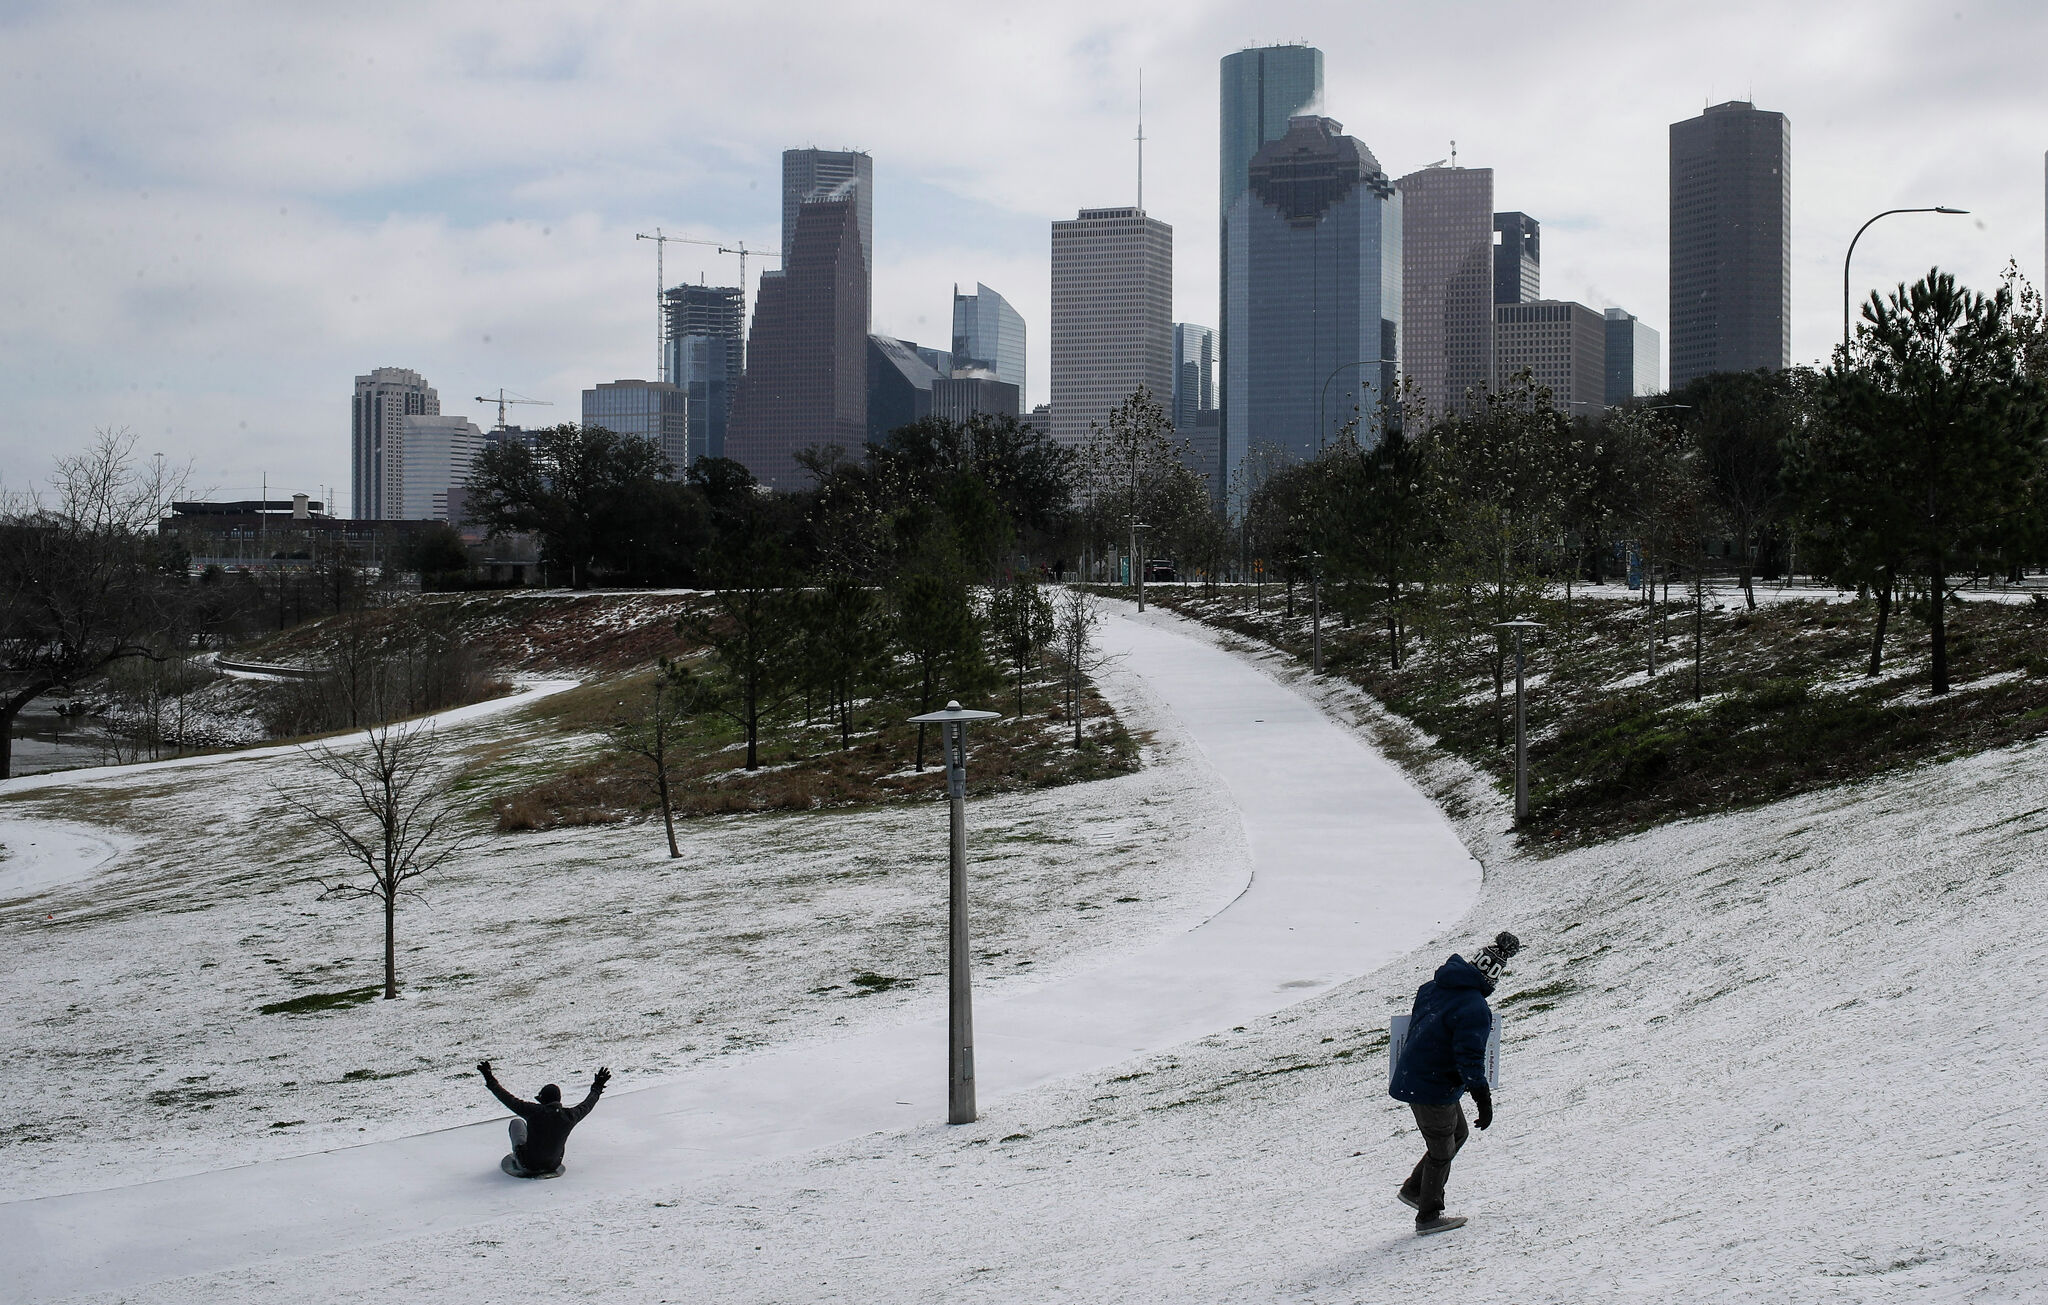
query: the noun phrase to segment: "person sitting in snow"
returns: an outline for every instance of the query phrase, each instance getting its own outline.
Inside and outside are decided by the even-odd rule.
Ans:
[[[1398,1192],[1398,1199],[1415,1210],[1418,1235],[1463,1227],[1466,1218],[1443,1215],[1445,1191],[1452,1161],[1470,1135],[1460,1098],[1468,1091],[1475,1102],[1477,1128],[1489,1129],[1493,1116],[1490,1086],[1485,1075],[1485,1054],[1494,1019],[1487,1001],[1506,962],[1521,948],[1513,934],[1502,933],[1470,962],[1454,953],[1416,993],[1403,1050],[1391,1077],[1389,1095],[1410,1104],[1426,1151]]]
[[[517,1116],[508,1123],[513,1161],[530,1174],[550,1174],[562,1167],[567,1138],[575,1126],[594,1108],[609,1082],[610,1070],[602,1066],[595,1074],[587,1097],[574,1107],[563,1107],[561,1088],[551,1082],[540,1089],[537,1102],[527,1102],[509,1093],[496,1079],[490,1061],[484,1060],[476,1066],[490,1092]]]

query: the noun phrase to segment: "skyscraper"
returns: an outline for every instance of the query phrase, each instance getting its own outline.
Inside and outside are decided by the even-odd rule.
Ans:
[[[1309,458],[1337,435],[1357,407],[1371,423],[1382,396],[1391,396],[1398,378],[1403,310],[1403,199],[1370,150],[1327,117],[1299,116],[1281,139],[1261,148],[1250,165],[1250,185],[1231,210],[1227,253],[1230,293],[1225,316],[1223,416],[1220,485],[1229,486],[1232,472],[1254,442],[1275,444],[1297,458]]]
[[[1601,313],[1576,302],[1540,301],[1496,306],[1496,390],[1505,390],[1516,373],[1528,368],[1536,385],[1550,388],[1554,407],[1573,416],[1596,416],[1606,405],[1606,356],[1607,322]]]
[[[1172,412],[1175,426],[1184,434],[1196,428],[1199,413],[1216,408],[1215,331],[1208,327],[1190,323],[1176,323],[1173,329],[1174,351],[1174,390]]]
[[[743,305],[740,288],[681,285],[667,290],[669,355],[664,379],[687,395],[688,461],[676,464],[679,475],[699,457],[724,457],[732,397],[737,389],[742,369]]]
[[[815,197],[834,196],[851,199],[855,206],[860,250],[871,299],[873,259],[872,238],[872,204],[873,168],[871,156],[862,151],[834,151],[807,148],[784,151],[782,182],[782,265],[787,270],[793,251],[799,209],[804,202]]]
[[[581,418],[583,426],[602,428],[647,440],[657,446],[669,463],[672,477],[682,479],[693,459],[690,447],[686,392],[674,384],[641,380],[617,380],[582,391]]]
[[[1172,227],[1136,207],[1081,210],[1076,219],[1051,224],[1051,378],[1053,439],[1074,446],[1089,439],[1091,423],[1098,423],[1142,385],[1163,409],[1172,402]]]
[[[1521,212],[1503,212],[1494,214],[1495,245],[1494,250],[1494,304],[1531,302],[1541,297],[1540,276],[1540,224],[1535,219]]]
[[[1786,368],[1790,355],[1790,131],[1787,117],[1737,100],[1708,108],[1701,116],[1670,125],[1670,220],[1671,386],[1675,389],[1711,372]]]
[[[1461,410],[1492,383],[1494,280],[1493,175],[1491,169],[1433,166],[1400,178],[1403,311],[1402,371],[1426,411],[1433,415]]]
[[[911,342],[880,335],[869,335],[867,343],[867,389],[866,406],[867,438],[870,443],[882,443],[890,432],[931,415],[933,408],[933,387],[940,375]]]
[[[955,286],[953,305],[953,329],[950,368],[982,368],[993,372],[998,380],[1016,387],[1021,395],[1025,385],[1026,332],[1024,320],[1002,295],[978,282],[975,295],[962,295]]]
[[[396,430],[386,437],[384,519],[451,521],[449,494],[465,485],[473,461],[485,444],[483,432],[464,417],[451,415],[409,414],[400,417]]]
[[[401,421],[407,415],[438,415],[441,409],[437,393],[418,372],[405,368],[383,367],[355,378],[352,406],[351,509],[356,519],[396,519],[404,515],[389,460],[394,453]]]
[[[936,379],[932,385],[932,415],[963,424],[978,414],[1015,417],[1020,416],[1020,395],[1016,386],[1000,380],[991,372],[977,368],[956,371],[954,375]]]
[[[1230,356],[1230,212],[1248,187],[1251,159],[1263,146],[1284,136],[1293,117],[1319,107],[1323,96],[1324,62],[1322,51],[1310,46],[1272,46],[1245,49],[1223,57],[1220,68],[1219,295],[1219,357]],[[1243,441],[1229,432],[1229,379],[1226,368],[1215,400],[1224,413],[1218,434],[1219,459],[1228,463],[1232,444]]]
[[[834,445],[859,450],[867,434],[868,283],[858,223],[858,205],[852,193],[840,192],[837,198],[811,198],[798,206],[789,257],[783,269],[762,275],[750,340],[747,368],[734,399],[725,455],[743,463],[759,481],[773,488],[796,488],[804,481],[794,455],[809,445]]]
[[[1605,403],[1612,408],[1631,398],[1658,393],[1660,378],[1660,337],[1656,331],[1622,309],[1609,307],[1605,312]]]

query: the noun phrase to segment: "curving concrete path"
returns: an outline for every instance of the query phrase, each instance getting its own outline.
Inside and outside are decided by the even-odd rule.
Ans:
[[[1386,761],[1288,687],[1188,631],[1176,617],[1114,606],[1104,624],[1103,645],[1165,705],[1242,821],[1253,866],[1246,892],[1198,928],[1069,979],[978,1004],[976,1060],[982,1101],[1056,1078],[1097,1069],[1269,1014],[1373,969],[1437,936],[1476,900],[1481,872],[1437,810]],[[522,1215],[567,1214],[598,1193],[648,1188],[877,1131],[931,1123],[945,1114],[944,1013],[937,1018],[859,1032],[836,1042],[774,1050],[649,1089],[617,1093],[577,1136],[568,1175],[550,1183],[511,1183],[491,1163],[504,1148],[502,1124],[470,1125],[388,1142],[121,1188],[0,1204],[0,1255],[22,1300],[105,1290]]]

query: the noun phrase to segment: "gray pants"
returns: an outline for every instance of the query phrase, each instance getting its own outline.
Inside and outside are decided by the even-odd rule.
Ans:
[[[1411,1108],[1425,1144],[1425,1154],[1402,1187],[1402,1194],[1413,1199],[1419,1207],[1419,1214],[1424,1217],[1440,1213],[1444,1206],[1445,1189],[1453,1159],[1468,1139],[1469,1129],[1461,1104],[1455,1102],[1445,1105],[1413,1104]]]
[[[508,1130],[514,1159],[523,1165],[524,1159],[521,1153],[527,1138],[527,1122],[523,1119],[516,1116],[509,1121]]]

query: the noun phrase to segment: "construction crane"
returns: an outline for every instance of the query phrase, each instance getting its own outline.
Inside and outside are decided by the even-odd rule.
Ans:
[[[744,350],[749,285],[746,270],[748,257],[780,259],[780,253],[749,248],[742,239],[727,245],[719,240],[667,235],[657,226],[652,233],[636,233],[636,240],[650,240],[657,244],[657,336],[658,358],[657,377],[666,379],[667,355],[667,316],[665,302],[664,248],[666,243],[686,243],[711,247],[721,254],[735,255],[739,258],[740,286],[742,293],[742,350]]]
[[[495,400],[488,396],[476,396],[474,401],[481,403],[495,402],[497,406],[497,423],[494,429],[501,432],[507,429],[506,408],[511,405],[553,406],[552,401],[536,400],[511,393],[501,387]]]

